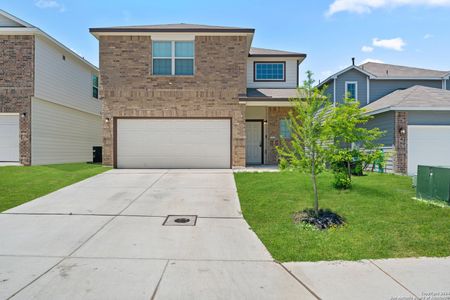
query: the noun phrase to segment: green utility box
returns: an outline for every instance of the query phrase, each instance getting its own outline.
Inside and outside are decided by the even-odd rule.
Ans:
[[[420,199],[424,199],[437,200],[445,201],[450,204],[450,167],[443,167],[425,166],[419,165],[418,167],[417,180],[416,197]]]

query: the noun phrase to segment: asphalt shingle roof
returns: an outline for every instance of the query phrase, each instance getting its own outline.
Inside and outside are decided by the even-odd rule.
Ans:
[[[415,77],[422,78],[431,77],[435,78],[438,77],[442,77],[448,74],[448,71],[443,71],[411,67],[379,63],[369,62],[358,66],[362,69],[374,75],[378,78],[382,78],[383,77],[387,78],[394,77]]]
[[[292,52],[279,50],[260,48],[256,48],[252,47],[250,50],[249,56],[260,57],[277,57],[275,56],[282,57],[306,57],[306,54],[302,53]]]
[[[293,88],[277,88],[279,89],[273,88],[248,88],[247,91],[246,100],[286,100],[290,98],[294,98],[298,96],[297,89]]]
[[[364,107],[367,112],[372,112],[387,109],[396,110],[396,108],[449,108],[450,111],[450,91],[441,89],[417,85],[407,89],[395,91],[371,103]]]
[[[194,24],[179,23],[175,24],[168,24],[148,25],[126,26],[105,27],[99,28],[90,28],[90,32],[243,32],[254,33],[255,30],[251,28],[229,27],[227,26],[217,26]]]

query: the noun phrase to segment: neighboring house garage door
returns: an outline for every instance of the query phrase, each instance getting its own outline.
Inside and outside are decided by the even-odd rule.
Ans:
[[[19,114],[0,114],[0,161],[8,161],[15,162],[19,161]]]
[[[116,146],[117,151],[116,162],[117,168],[230,168],[231,132],[230,119],[146,119],[138,118],[122,119],[117,119]]]
[[[420,165],[443,166],[450,166],[450,126],[435,126],[431,125],[427,126],[410,125],[408,128],[408,174],[413,175],[417,173],[417,166]]]

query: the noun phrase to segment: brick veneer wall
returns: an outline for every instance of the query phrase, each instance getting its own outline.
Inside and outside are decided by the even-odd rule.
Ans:
[[[276,146],[280,145],[280,120],[287,117],[290,110],[290,107],[269,107],[268,110],[268,127],[267,125],[268,135],[267,164],[278,164],[278,157],[276,149]]]
[[[239,104],[239,95],[246,94],[246,73],[248,52],[247,45],[247,37],[241,36],[197,36],[195,40],[195,76],[152,76],[151,36],[101,36],[100,41],[100,98],[103,104],[103,119],[124,116],[155,117],[232,117],[232,166],[245,166],[245,106]],[[107,165],[113,164],[113,130],[114,122],[103,122],[103,162]]]
[[[396,173],[400,173],[407,174],[407,158],[408,152],[407,154],[408,136],[408,112],[395,112],[395,149],[394,170]],[[405,133],[403,134],[400,133],[401,128],[405,130]]]
[[[0,35],[0,64],[1,68],[0,85],[0,113],[26,113],[26,118],[20,118],[20,163],[27,165],[31,165],[31,97],[34,93],[34,36],[28,35],[10,36]]]

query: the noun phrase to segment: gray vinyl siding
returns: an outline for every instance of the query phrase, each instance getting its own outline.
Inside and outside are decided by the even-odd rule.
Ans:
[[[442,80],[394,80],[370,80],[370,102],[375,101],[391,93],[396,90],[401,89],[405,89],[416,85],[420,85],[430,87],[442,89]]]
[[[363,106],[367,104],[367,75],[364,74],[354,69],[352,69],[338,76],[336,83],[336,103],[342,103],[345,96],[345,81],[357,81],[358,96],[358,100],[361,104]]]
[[[333,92],[334,80],[330,80],[326,85],[327,85],[327,87],[325,91],[325,95],[328,96],[330,101],[333,101]]]
[[[374,115],[372,119],[366,124],[366,128],[371,129],[375,128],[379,128],[380,130],[385,131],[385,134],[376,142],[382,144],[386,147],[391,147],[394,143],[394,135],[395,117],[395,113],[392,111],[381,113],[381,114]]]
[[[408,125],[450,125],[450,112],[448,111],[412,111],[408,112]]]
[[[447,80],[446,85],[446,89],[449,90],[450,90],[450,80]]]

